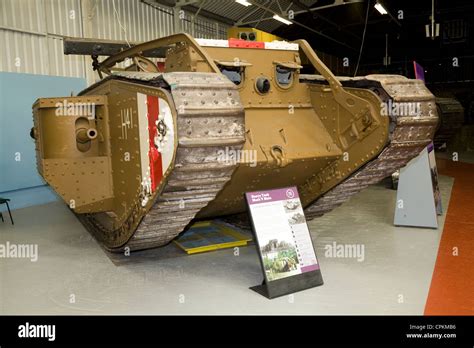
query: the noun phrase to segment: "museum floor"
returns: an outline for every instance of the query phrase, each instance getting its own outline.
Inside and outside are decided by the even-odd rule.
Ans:
[[[466,308],[437,308],[436,303],[440,296],[447,296],[442,283],[450,280],[442,269],[433,275],[437,258],[440,243],[447,210],[438,220],[440,227],[436,229],[393,227],[393,218],[396,193],[381,183],[359,193],[347,203],[328,214],[309,223],[325,285],[269,301],[248,288],[261,282],[262,274],[254,245],[240,248],[238,256],[230,249],[188,256],[171,244],[164,248],[134,253],[130,256],[113,256],[104,252],[63,204],[58,202],[14,211],[15,225],[0,222],[0,243],[39,244],[39,258],[36,263],[26,259],[0,259],[0,314],[398,314],[435,314],[439,311],[453,314],[466,312]],[[328,257],[324,246],[337,244],[355,244],[365,246],[364,259]],[[441,174],[440,183],[443,206],[448,207],[454,179]],[[437,288],[430,291],[432,279]],[[444,248],[450,248],[449,242]]]

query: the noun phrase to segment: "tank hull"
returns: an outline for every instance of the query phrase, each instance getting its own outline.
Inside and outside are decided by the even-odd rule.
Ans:
[[[334,77],[305,42],[273,44],[267,47],[216,47],[216,42],[201,41],[202,47],[187,35],[177,35],[169,38],[159,39],[154,44],[175,44],[167,52],[164,74],[154,71],[109,71],[110,67],[125,57],[136,55],[149,48],[152,43],[117,54],[97,66],[110,75],[85,90],[78,97],[38,99],[34,107],[34,136],[36,140],[38,170],[103,246],[111,251],[138,250],[161,246],[173,240],[195,219],[237,215],[245,212],[244,192],[297,185],[308,219],[328,212],[368,185],[377,182],[403,166],[431,141],[437,124],[436,107],[433,96],[420,81],[397,76],[373,75],[357,78]],[[416,106],[416,113],[394,114],[393,106]],[[314,66],[321,74],[300,74],[304,64]],[[61,99],[68,110],[61,118],[56,113]],[[87,105],[91,102],[92,108],[82,115],[74,105]],[[136,62],[149,67],[153,64],[141,58]]]

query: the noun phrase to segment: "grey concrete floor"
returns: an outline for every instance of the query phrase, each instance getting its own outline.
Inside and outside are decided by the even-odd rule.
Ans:
[[[104,252],[62,203],[54,203],[14,211],[15,226],[0,222],[0,243],[39,244],[39,258],[36,263],[26,259],[0,258],[0,314],[416,314],[422,314],[429,288],[445,216],[439,217],[439,229],[422,229],[392,226],[396,193],[380,184],[362,191],[345,204],[328,214],[309,223],[310,228],[325,283],[321,286],[269,301],[248,288],[261,282],[262,274],[254,245],[240,248],[238,256],[230,249],[189,256],[170,245],[164,248],[134,253],[126,259],[113,257]],[[365,258],[362,263],[353,258],[333,258],[325,256],[325,246],[333,244],[359,244],[365,247]],[[441,175],[440,184],[444,208],[448,206],[453,179]]]

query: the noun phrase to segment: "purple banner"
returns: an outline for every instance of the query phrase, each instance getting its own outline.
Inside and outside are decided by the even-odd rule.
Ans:
[[[275,201],[288,200],[288,199],[299,198],[298,192],[296,187],[289,187],[289,188],[260,191],[250,192],[246,193],[246,197],[249,205],[263,203],[267,203]]]
[[[414,66],[415,78],[421,80],[425,82],[425,78],[424,71],[423,67],[415,61],[413,61]]]

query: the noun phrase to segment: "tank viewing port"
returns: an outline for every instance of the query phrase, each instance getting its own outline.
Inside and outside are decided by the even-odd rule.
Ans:
[[[294,71],[295,70],[278,65],[277,65],[275,69],[275,73],[277,82],[279,86],[283,88],[288,87],[292,84],[293,80]]]
[[[219,66],[221,73],[224,75],[232,82],[236,85],[240,85],[242,83],[243,79],[243,75],[244,69],[239,66],[235,67],[223,66]]]

